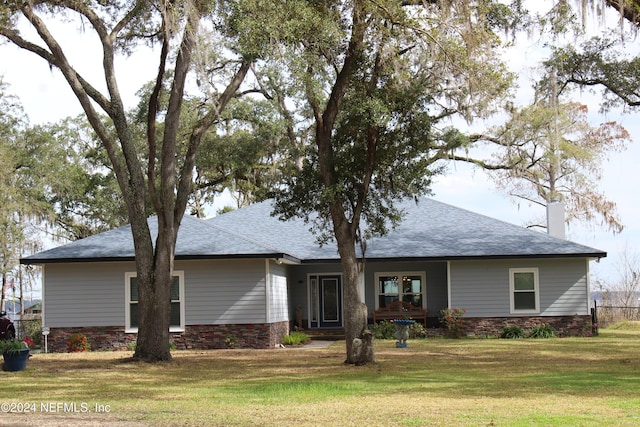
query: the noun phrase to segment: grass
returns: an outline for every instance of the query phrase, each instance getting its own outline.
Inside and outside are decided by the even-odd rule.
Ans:
[[[608,329],[613,330],[623,330],[636,331],[640,331],[640,322],[638,321],[628,321],[624,321],[618,322],[608,327]]]
[[[323,426],[327,425],[442,426],[634,426],[640,424],[640,329],[602,330],[599,337],[534,340],[464,339],[409,340],[410,348],[396,349],[394,341],[376,341],[376,364],[360,367],[344,366],[344,342],[339,342],[326,349],[227,350],[209,351],[173,351],[174,362],[151,365],[131,362],[129,352],[34,355],[25,371],[16,373],[0,372],[0,403],[36,403],[36,412],[24,414],[3,414],[0,425],[49,425],[82,423],[93,425],[117,425],[122,420],[129,420],[124,425],[199,426]],[[85,403],[90,411],[85,413],[45,413],[39,409],[42,402]],[[96,405],[109,411],[95,412]]]

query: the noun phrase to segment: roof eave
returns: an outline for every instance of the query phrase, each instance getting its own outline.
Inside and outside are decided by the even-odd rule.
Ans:
[[[20,264],[25,265],[40,265],[49,264],[72,263],[106,262],[118,262],[135,261],[135,257],[98,257],[76,258],[40,258],[29,257],[20,259]]]
[[[495,255],[472,255],[450,256],[403,257],[364,257],[367,262],[386,262],[409,261],[419,262],[422,261],[453,261],[476,260],[495,260],[518,259],[550,259],[577,258],[600,259],[607,256],[607,252],[595,252],[591,253],[555,254],[517,254]],[[306,259],[301,262],[304,264],[316,264],[340,262],[340,258],[324,258],[322,259]],[[362,261],[361,257],[358,261]]]
[[[281,260],[291,264],[300,264],[302,260],[284,253],[269,253],[267,254],[234,254],[212,255],[177,255],[173,258],[178,261],[183,260],[219,260],[242,259],[272,259]],[[124,257],[99,257],[77,258],[33,258],[29,257],[20,259],[20,264],[27,265],[62,264],[65,263],[79,263],[102,262],[135,262],[135,257],[129,256]]]

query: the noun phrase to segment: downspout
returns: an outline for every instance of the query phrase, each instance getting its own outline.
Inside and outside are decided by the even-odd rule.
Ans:
[[[270,259],[265,259],[265,323],[270,325],[271,321],[270,299],[271,297],[270,286],[271,282],[270,273]]]
[[[44,349],[45,353],[48,353],[48,341],[49,329],[46,323],[45,318],[46,311],[45,284],[46,265],[42,265],[41,282],[42,295],[41,302],[41,323],[43,331],[44,345]]]
[[[591,289],[590,268],[590,259],[586,257],[585,261],[586,265],[586,312],[587,314],[591,314]]]
[[[452,306],[451,284],[451,262],[447,260],[447,308],[451,308]]]

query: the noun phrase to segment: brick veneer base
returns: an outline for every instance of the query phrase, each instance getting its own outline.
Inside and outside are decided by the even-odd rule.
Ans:
[[[289,321],[269,324],[200,325],[188,325],[184,333],[171,333],[171,340],[177,349],[199,349],[248,348],[259,349],[272,348],[281,343],[284,336],[290,333]],[[519,326],[525,330],[544,324],[551,326],[560,337],[575,336],[592,336],[591,315],[575,315],[573,316],[554,316],[478,318],[463,318],[464,336],[500,336],[504,326]],[[48,349],[52,352],[67,352],[66,339],[73,334],[80,333],[86,335],[93,351],[127,350],[129,344],[135,342],[137,334],[124,332],[124,327],[91,327],[51,328],[48,338]],[[431,337],[443,335],[444,328],[427,328],[427,335]]]
[[[257,349],[272,348],[281,343],[284,336],[289,334],[289,322],[279,322],[268,324],[201,325],[187,325],[183,333],[171,333],[171,340],[177,349],[205,349],[236,348],[253,348]],[[87,338],[92,350],[97,351],[127,350],[129,345],[136,341],[137,333],[125,333],[123,326],[117,327],[85,327],[51,328],[48,337],[48,350],[52,352],[67,352],[66,340],[72,335],[78,333],[84,334]]]
[[[590,315],[574,315],[572,316],[543,316],[521,317],[478,318],[463,318],[463,328],[465,335],[478,336],[500,336],[504,326],[520,326],[525,332],[530,329],[544,324],[548,325],[554,329],[559,337],[567,337],[572,336],[576,337],[592,336],[592,321]]]

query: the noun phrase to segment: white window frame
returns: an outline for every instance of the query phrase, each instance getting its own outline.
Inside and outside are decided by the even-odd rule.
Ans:
[[[513,268],[509,269],[510,298],[510,314],[540,313],[540,301],[539,278],[539,269],[535,266],[530,268]],[[534,293],[535,309],[515,309],[515,295],[518,291],[515,290],[515,273],[532,273],[534,277],[534,287],[533,291]],[[532,292],[530,291],[522,291],[525,292]]]
[[[130,311],[131,297],[130,289],[131,285],[131,278],[137,277],[137,272],[125,272],[125,333],[138,333],[138,327],[131,327]],[[185,332],[185,307],[184,284],[184,271],[174,271],[172,277],[178,277],[179,289],[179,295],[180,311],[180,326],[170,326],[169,332]]]
[[[381,276],[397,276],[400,278],[403,276],[420,276],[421,282],[422,308],[426,308],[427,301],[426,288],[426,271],[393,271],[389,272],[377,272],[374,274],[375,288],[375,309],[381,308],[379,307],[380,295],[379,280]],[[400,288],[401,284],[399,282],[399,299],[402,300],[402,293]]]

